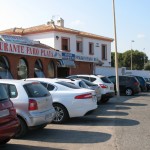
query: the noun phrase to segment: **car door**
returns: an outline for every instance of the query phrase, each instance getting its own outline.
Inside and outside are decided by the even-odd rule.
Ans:
[[[124,93],[123,92],[125,91],[126,87],[126,77],[124,76],[119,76],[119,84],[120,92]]]

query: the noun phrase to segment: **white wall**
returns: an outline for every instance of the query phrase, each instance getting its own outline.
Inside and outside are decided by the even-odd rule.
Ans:
[[[101,74],[107,76],[115,75],[116,73],[115,72],[115,68],[113,67],[99,67],[97,66],[95,70],[95,74]],[[125,74],[128,75],[138,75],[143,77],[147,77],[150,78],[150,71],[140,70],[125,70]],[[122,75],[122,68],[118,68],[118,74],[121,75]]]
[[[78,37],[74,34],[71,34],[62,32],[58,32],[54,31],[55,32],[49,32],[34,34],[28,35],[27,37],[32,40],[39,41],[56,49],[61,50],[61,37],[65,37],[70,38],[70,53],[72,53],[83,56],[95,57],[99,57],[98,58],[100,61],[102,57],[101,54],[101,46],[102,44],[106,44],[107,46],[107,60],[103,60],[103,66],[111,66],[110,61],[111,63],[111,42],[104,41],[100,40],[93,39],[91,38],[81,37],[83,44],[83,52],[77,52],[76,49],[76,42]],[[89,42],[95,43],[94,44],[94,55],[89,55]],[[96,47],[96,43],[99,43],[99,47]],[[56,37],[57,36],[60,38],[56,39]]]
[[[39,41],[44,44],[48,45],[52,47],[54,47],[54,32],[50,32],[52,33],[39,33],[35,34],[27,35],[28,38],[35,41]]]

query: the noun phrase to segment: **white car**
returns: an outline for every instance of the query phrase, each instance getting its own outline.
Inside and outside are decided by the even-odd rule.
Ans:
[[[79,78],[75,79],[64,79],[58,78],[58,80],[63,81],[70,83],[71,83],[78,86],[78,87],[94,90],[95,91],[97,99],[97,103],[99,104],[101,99],[101,90],[99,86],[87,80],[83,79],[77,79]]]
[[[37,80],[41,82],[49,91],[51,94],[53,98],[53,105],[56,111],[56,116],[53,121],[55,123],[61,123],[65,122],[68,118],[85,116],[86,115],[90,113],[91,111],[96,109],[97,107],[97,101],[95,93],[93,90],[80,88],[72,84],[67,83],[63,81],[60,81],[56,79],[44,78],[30,78],[26,80]]]
[[[90,81],[98,85],[101,89],[101,95],[102,93],[101,101],[102,103],[106,103],[109,99],[115,95],[114,86],[114,85],[106,76],[100,75],[86,75],[80,74],[82,75],[73,75],[66,77],[71,79],[78,78],[82,78]]]
[[[17,80],[9,79],[0,79],[0,83],[3,84],[10,98],[13,103],[16,110],[17,116],[19,120],[20,124],[20,127],[15,137],[18,138],[22,137],[27,133],[28,129],[39,128],[43,128],[48,124],[52,122],[55,116],[56,112],[52,104],[52,97],[49,92],[40,82],[36,81]]]

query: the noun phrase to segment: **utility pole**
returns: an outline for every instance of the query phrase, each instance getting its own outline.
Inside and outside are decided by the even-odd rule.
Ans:
[[[113,0],[113,11],[114,25],[114,34],[115,48],[115,66],[116,80],[116,86],[117,98],[119,101],[120,93],[119,88],[119,84],[118,69],[118,58],[117,54],[118,56],[117,51],[117,41],[116,28],[116,24],[115,9],[115,0]]]

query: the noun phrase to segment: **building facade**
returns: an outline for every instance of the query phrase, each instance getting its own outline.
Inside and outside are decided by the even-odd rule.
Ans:
[[[110,38],[93,34],[76,30],[64,27],[64,19],[60,18],[55,22],[52,20],[46,24],[28,28],[18,28],[8,29],[0,32],[0,34],[15,35],[29,38],[30,40],[39,41],[44,44],[49,46],[60,52],[62,52],[62,60],[57,61],[57,64],[55,68],[56,71],[55,76],[58,77],[64,77],[68,75],[75,74],[91,74],[95,73],[95,69],[97,65],[104,66],[111,66],[111,43],[114,39]]]

